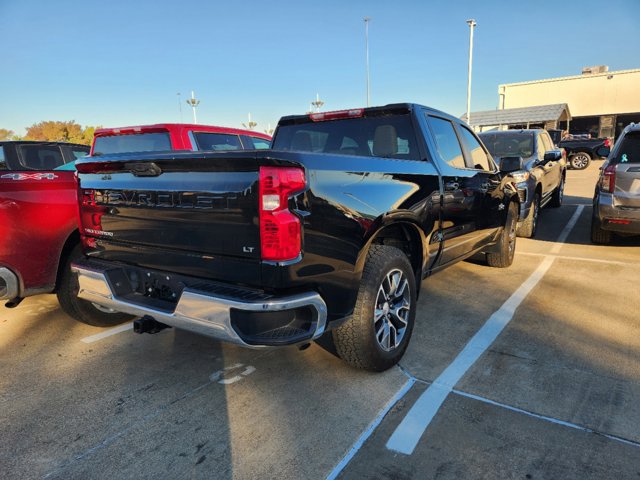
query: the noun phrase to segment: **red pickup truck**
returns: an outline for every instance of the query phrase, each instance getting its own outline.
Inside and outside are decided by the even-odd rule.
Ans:
[[[184,124],[158,124],[152,125],[97,130],[92,147],[58,142],[0,142],[0,300],[5,300],[8,307],[16,307],[25,296],[55,292],[62,308],[69,315],[85,323],[100,326],[114,325],[130,317],[77,298],[76,287],[70,273],[70,262],[80,255],[77,208],[77,187],[74,164],[76,159],[91,154],[96,156],[114,153],[178,150],[249,150],[270,148],[270,136],[256,132],[212,126]]]

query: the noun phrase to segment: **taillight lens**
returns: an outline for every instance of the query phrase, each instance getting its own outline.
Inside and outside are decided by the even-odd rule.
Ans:
[[[602,174],[601,183],[601,189],[609,193],[613,193],[615,188],[615,181],[616,165],[608,165],[604,170]]]
[[[261,256],[263,260],[278,261],[284,261],[294,259],[301,253],[301,220],[288,209],[288,203],[289,197],[305,188],[306,184],[304,170],[296,167],[260,167],[259,178],[259,216],[260,222]]]
[[[604,147],[609,147],[611,146],[611,142],[608,138],[604,140]]]

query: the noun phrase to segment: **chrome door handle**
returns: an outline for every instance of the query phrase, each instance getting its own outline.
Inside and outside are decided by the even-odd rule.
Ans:
[[[448,191],[458,190],[459,188],[459,183],[455,182],[449,182],[445,183],[445,190]]]

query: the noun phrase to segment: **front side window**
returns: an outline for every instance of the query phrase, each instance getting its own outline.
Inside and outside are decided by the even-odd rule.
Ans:
[[[93,155],[139,152],[164,151],[172,150],[170,137],[168,132],[128,134],[121,135],[99,136],[95,137]]]
[[[441,118],[428,116],[428,121],[434,136],[438,151],[442,159],[452,167],[464,169],[466,166],[461,147],[454,129],[453,124],[449,121]]]
[[[219,151],[240,150],[243,148],[238,135],[216,133],[198,132],[194,132],[194,136],[196,140],[199,150]]]
[[[544,131],[540,133],[540,138],[542,139],[545,151],[546,152],[555,149],[554,145],[549,134],[545,131]]]
[[[0,170],[7,170],[8,168],[6,162],[4,151],[4,146],[0,146]]]
[[[28,145],[21,145],[18,149],[19,161],[23,168],[30,170],[52,170],[65,163],[60,148],[57,146]]]
[[[462,140],[471,156],[471,163],[475,169],[490,171],[493,171],[493,166],[481,144],[471,132],[465,126],[460,128],[462,135]]]

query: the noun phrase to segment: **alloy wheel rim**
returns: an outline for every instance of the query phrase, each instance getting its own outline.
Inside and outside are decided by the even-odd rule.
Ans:
[[[508,234],[508,249],[509,257],[513,257],[515,251],[516,233],[516,222],[513,215],[510,215],[510,222]]]
[[[587,162],[587,160],[586,155],[582,154],[575,156],[573,162],[575,167],[580,168],[586,166]]]
[[[401,344],[406,332],[408,325],[411,306],[410,288],[408,280],[402,271],[397,268],[387,273],[383,279],[378,289],[373,318],[376,341],[382,350],[389,352],[397,348]]]

